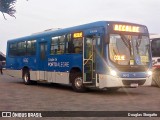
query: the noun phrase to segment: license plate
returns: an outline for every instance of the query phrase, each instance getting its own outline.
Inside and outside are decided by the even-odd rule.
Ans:
[[[133,83],[129,85],[132,87],[138,87],[138,83]]]

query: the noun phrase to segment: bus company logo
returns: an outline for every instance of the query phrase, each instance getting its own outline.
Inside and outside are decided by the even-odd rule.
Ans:
[[[29,62],[28,58],[24,58],[23,61],[24,63],[28,63]]]

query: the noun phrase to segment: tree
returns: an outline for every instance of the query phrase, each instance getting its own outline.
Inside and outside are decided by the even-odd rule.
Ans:
[[[11,16],[16,18],[14,15],[16,11],[15,8],[15,6],[16,0],[0,0],[0,10],[3,15],[3,16],[6,21],[6,18],[4,13],[5,13]]]

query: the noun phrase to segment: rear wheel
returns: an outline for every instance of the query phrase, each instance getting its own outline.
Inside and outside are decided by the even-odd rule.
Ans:
[[[79,92],[85,92],[86,90],[85,86],[83,84],[83,79],[81,74],[80,73],[76,73],[78,74],[73,75],[72,82],[72,87],[74,91]]]
[[[30,75],[29,71],[25,71],[23,76],[24,84],[28,85],[35,84],[38,82],[30,80]]]

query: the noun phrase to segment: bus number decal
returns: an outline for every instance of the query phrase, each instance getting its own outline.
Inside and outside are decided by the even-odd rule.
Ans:
[[[23,61],[24,63],[28,63],[29,62],[28,58],[24,58]]]

